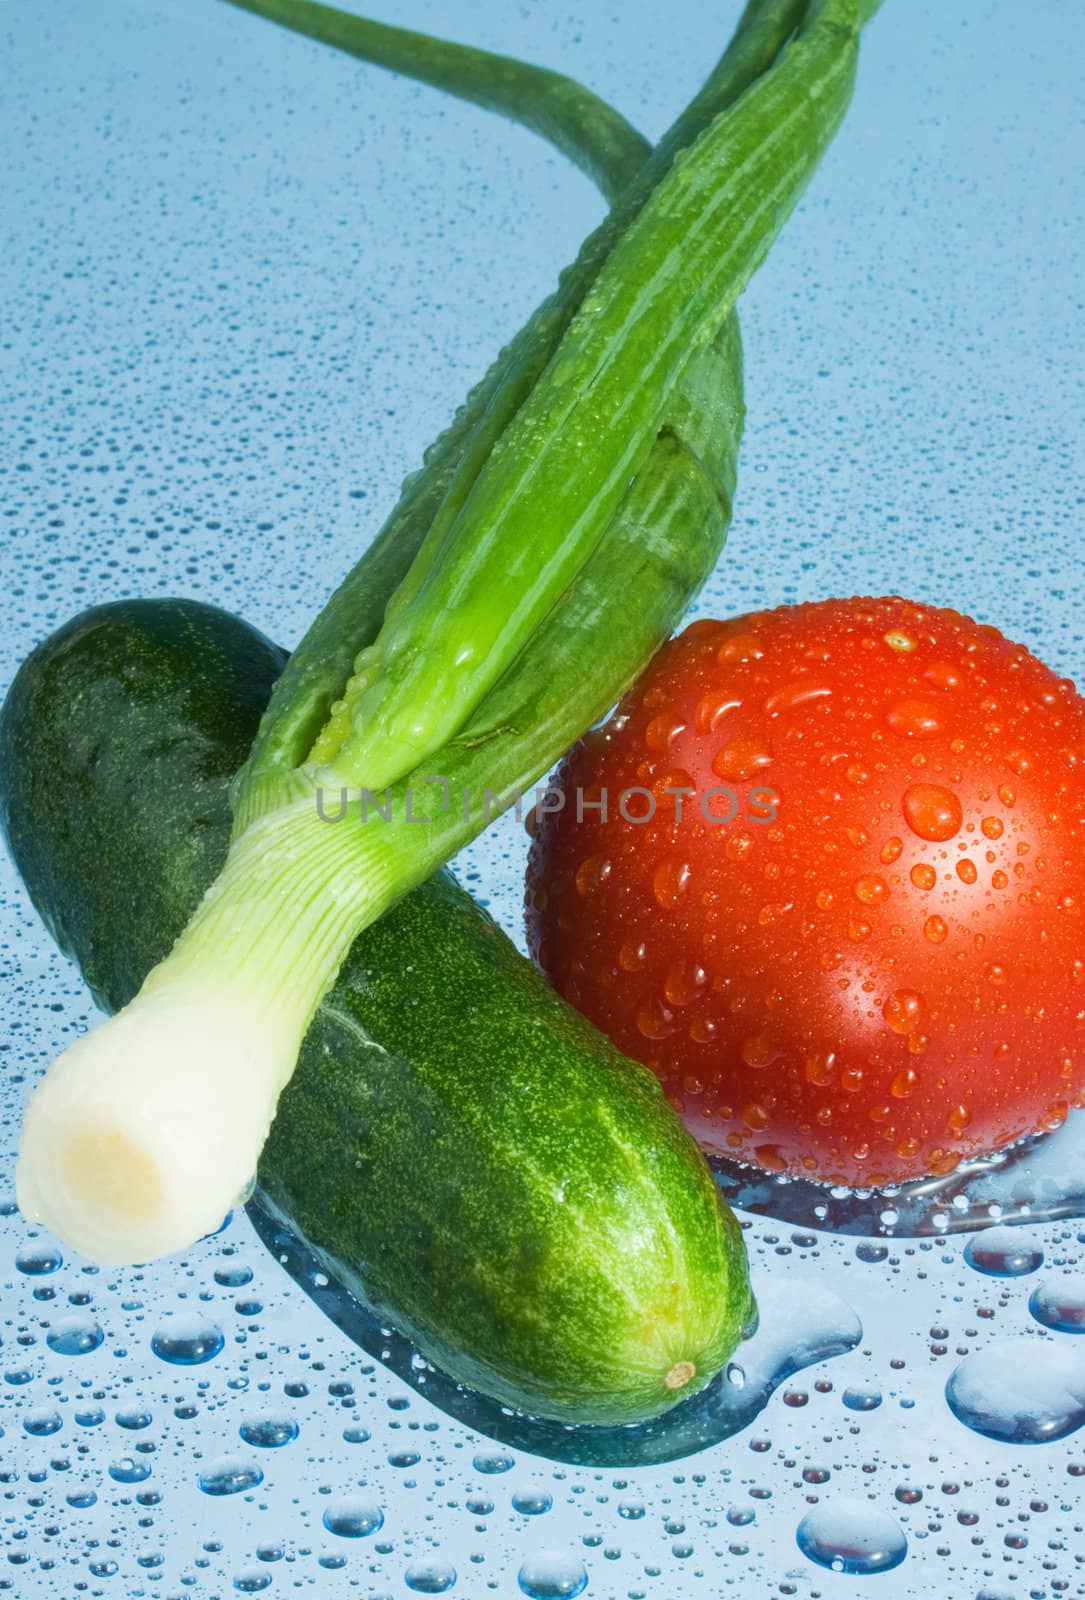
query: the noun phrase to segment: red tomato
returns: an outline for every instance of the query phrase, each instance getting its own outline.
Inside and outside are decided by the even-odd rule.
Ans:
[[[650,1065],[706,1150],[826,1182],[873,1187],[951,1170],[963,1159],[1060,1124],[1085,1098],[1085,700],[1018,644],[956,613],[894,599],[854,599],[790,606],[725,622],[699,621],[662,649],[609,723],[573,748],[558,774],[565,808],[536,818],[528,881],[528,928],[532,952],[555,986],[627,1054]],[[607,820],[592,808],[606,790]]]

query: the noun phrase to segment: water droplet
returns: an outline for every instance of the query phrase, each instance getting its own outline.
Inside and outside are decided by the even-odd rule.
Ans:
[[[960,686],[960,675],[956,668],[945,662],[938,662],[929,667],[924,674],[926,680],[936,687],[950,692]]]
[[[53,1244],[33,1244],[25,1247],[16,1253],[15,1264],[19,1271],[29,1276],[38,1276],[50,1274],[58,1270],[62,1263],[62,1257],[58,1249]]]
[[[481,1451],[474,1456],[473,1463],[474,1469],[481,1474],[492,1475],[504,1473],[512,1469],[515,1464],[514,1459],[511,1455],[501,1451]]]
[[[218,1267],[214,1273],[215,1282],[221,1286],[231,1288],[243,1287],[252,1281],[253,1274],[251,1268],[241,1263]]]
[[[772,716],[798,709],[813,702],[825,699],[832,695],[832,685],[813,679],[799,679],[773,692],[766,700],[764,706],[765,713]]]
[[[740,708],[742,702],[730,695],[717,695],[705,695],[699,702],[695,710],[695,726],[698,733],[705,735],[715,732],[724,716],[729,712]]]
[[[435,1558],[426,1558],[413,1563],[405,1570],[404,1581],[409,1589],[424,1594],[443,1594],[455,1585],[457,1575],[454,1567],[449,1562]]]
[[[200,1364],[212,1359],[220,1353],[224,1346],[224,1337],[221,1329],[192,1312],[169,1315],[154,1333],[151,1342],[152,1351],[163,1360],[171,1364],[184,1366]]]
[[[888,710],[885,719],[890,729],[899,735],[914,739],[929,739],[937,736],[943,729],[944,721],[942,709],[933,701],[920,699],[905,699]]]
[[[977,1433],[1011,1443],[1046,1443],[1064,1438],[1085,1424],[1085,1373],[1079,1352],[1064,1345],[1018,1336],[999,1341],[966,1357],[950,1376],[945,1389],[948,1404],[960,1421]]]
[[[131,1457],[123,1457],[111,1463],[108,1469],[110,1477],[116,1482],[126,1485],[132,1485],[146,1481],[151,1476],[151,1467],[144,1462],[137,1461]]]
[[[873,1264],[885,1261],[888,1256],[888,1247],[880,1244],[865,1242],[858,1245],[855,1252],[856,1258],[864,1263]]]
[[[902,812],[909,827],[918,837],[931,842],[944,842],[954,837],[962,826],[963,813],[960,801],[956,794],[943,786],[926,783],[909,785],[902,798]]]
[[[46,1337],[47,1346],[56,1354],[67,1356],[85,1355],[92,1352],[102,1345],[104,1337],[102,1329],[95,1320],[82,1317],[67,1317],[52,1325]]]
[[[748,739],[738,739],[721,749],[713,759],[712,770],[718,776],[728,782],[742,782],[753,778],[772,764],[772,756],[759,741]]]
[[[858,1384],[846,1387],[841,1396],[843,1404],[850,1410],[858,1412],[871,1411],[881,1406],[883,1398],[881,1392],[876,1387],[866,1384]]]
[[[47,1437],[60,1430],[62,1426],[62,1420],[58,1412],[52,1410],[42,1409],[29,1412],[23,1419],[23,1427],[26,1433],[33,1437]]]
[[[642,941],[635,945],[627,942],[622,944],[618,954],[618,964],[622,971],[631,974],[640,970],[644,963],[647,953],[647,947]]]
[[[605,856],[594,854],[585,858],[577,869],[574,880],[577,892],[582,898],[587,898],[603,886],[611,875],[612,869],[611,862]]]
[[[922,862],[914,864],[909,874],[910,880],[914,887],[924,891],[928,891],[934,888],[937,881],[937,872],[929,863]]]
[[[218,1497],[236,1494],[258,1487],[263,1480],[263,1472],[259,1467],[229,1458],[223,1458],[207,1466],[199,1475],[199,1487],[206,1494]]]
[[[932,915],[925,921],[924,927],[925,936],[930,943],[941,944],[948,936],[948,925],[942,917],[937,915]]]
[[[692,873],[690,865],[677,857],[668,857],[663,860],[656,869],[653,876],[653,895],[658,905],[663,909],[673,909],[679,902],[688,887]]]
[[[682,720],[669,713],[661,713],[650,720],[645,730],[645,743],[648,749],[655,753],[663,753],[684,730],[686,725]]]
[[[737,633],[725,641],[718,649],[716,659],[721,666],[735,665],[762,659],[764,653],[755,635],[748,633]]]
[[[293,1441],[298,1435],[298,1425],[291,1417],[264,1417],[247,1420],[240,1425],[239,1433],[243,1441],[257,1448],[279,1448]]]
[[[1017,1277],[1033,1272],[1040,1266],[1044,1258],[1043,1250],[1029,1234],[1021,1228],[1012,1226],[996,1226],[981,1230],[969,1239],[964,1250],[964,1258],[969,1265],[985,1275],[999,1277]]]
[[[117,1412],[115,1416],[115,1422],[122,1428],[129,1431],[140,1431],[146,1428],[151,1424],[152,1418],[151,1413],[142,1409],[130,1409]]]
[[[1047,1279],[1036,1286],[1029,1300],[1029,1311],[1036,1320],[1053,1331],[1074,1334],[1085,1334],[1085,1277],[1079,1274]]]
[[[916,648],[916,641],[912,636],[901,630],[893,629],[884,634],[883,639],[892,651],[903,653],[912,653]]]
[[[322,1519],[324,1528],[334,1535],[345,1538],[362,1538],[372,1535],[383,1526],[383,1512],[376,1502],[360,1498],[345,1498],[335,1502],[326,1509]]]
[[[883,1018],[894,1033],[905,1035],[913,1032],[918,1026],[926,1009],[924,997],[916,991],[902,989],[893,992],[885,1001],[882,1010]]]
[[[518,1580],[521,1591],[532,1600],[572,1600],[583,1592],[587,1585],[588,1575],[583,1563],[573,1556],[557,1551],[543,1551],[527,1559],[519,1569]]]
[[[553,1503],[551,1494],[540,1486],[529,1486],[513,1494],[512,1503],[514,1509],[524,1515],[540,1515],[550,1510]]]
[[[854,894],[863,904],[879,904],[888,898],[889,892],[888,886],[882,877],[875,875],[869,875],[858,879],[854,885]]]
[[[258,1593],[268,1588],[272,1581],[271,1574],[263,1571],[258,1568],[251,1568],[236,1575],[233,1580],[233,1588],[243,1594],[249,1594]]]
[[[898,1523],[886,1513],[859,1499],[842,1498],[816,1507],[803,1518],[796,1535],[798,1546],[809,1559],[833,1571],[855,1575],[868,1575],[892,1570],[903,1561],[907,1552],[907,1541]]]

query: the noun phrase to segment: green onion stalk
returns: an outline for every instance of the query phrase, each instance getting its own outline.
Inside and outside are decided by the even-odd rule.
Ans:
[[[182,1248],[217,1225],[248,1184],[307,1027],[356,934],[475,836],[500,806],[528,788],[633,680],[713,568],[728,527],[742,419],[741,353],[734,305],[807,183],[850,102],[865,6],[858,0],[750,0],[733,41],[697,96],[653,152],[610,110],[566,80],[506,61],[488,76],[481,53],[405,34],[298,0],[240,0],[249,9],[369,60],[419,75],[542,130],[565,150],[592,146],[581,162],[616,200],[557,287],[495,363],[409,481],[389,522],[317,618],[283,673],[236,789],[234,834],[226,864],[172,950],[125,1009],[71,1046],[50,1068],[26,1111],[17,1181],[21,1209],[100,1263],[136,1262]]]

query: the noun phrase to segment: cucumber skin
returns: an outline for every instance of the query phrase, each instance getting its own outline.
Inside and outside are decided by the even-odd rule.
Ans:
[[[723,1365],[754,1315],[742,1237],[703,1160],[648,1070],[623,1058],[554,992],[448,873],[442,871],[403,900],[356,942],[310,1030],[259,1165],[260,1200],[302,1235],[335,1275],[407,1334],[435,1365],[508,1405],[563,1421],[614,1424],[655,1416],[708,1381]],[[198,601],[122,601],[85,612],[37,647],[20,670],[0,714],[0,821],[31,898],[62,949],[78,962],[100,1006],[115,1011],[169,948],[225,856],[230,830],[229,783],[244,758],[285,654],[244,623]],[[677,1395],[666,1387],[665,1373],[688,1359],[696,1375]]]

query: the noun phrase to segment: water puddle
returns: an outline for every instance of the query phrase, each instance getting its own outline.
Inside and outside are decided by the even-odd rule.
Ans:
[[[407,1339],[387,1327],[357,1299],[329,1277],[325,1265],[293,1234],[252,1200],[246,1209],[258,1236],[291,1277],[345,1335],[446,1414],[501,1444],[564,1463],[602,1467],[645,1466],[688,1457],[744,1429],[761,1411],[777,1387],[795,1372],[855,1348],[863,1335],[858,1316],[843,1300],[813,1279],[753,1280],[760,1312],[760,1327],[739,1349],[726,1369],[707,1389],[658,1418],[634,1426],[578,1427],[533,1418],[510,1410],[461,1385],[426,1363]]]
[[[880,1190],[852,1191],[774,1175],[717,1157],[711,1161],[721,1191],[734,1207],[794,1225],[852,1235],[910,1237],[936,1236],[985,1228],[993,1223],[1027,1219],[1037,1223],[1085,1215],[1085,1111],[1076,1111],[1058,1131],[1033,1137],[1000,1153],[964,1165],[947,1177],[921,1179],[909,1184]]]

